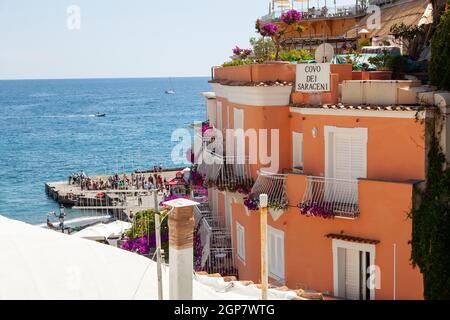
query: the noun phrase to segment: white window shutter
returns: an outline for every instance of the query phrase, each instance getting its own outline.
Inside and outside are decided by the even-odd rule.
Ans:
[[[269,260],[268,258],[269,273],[274,277],[280,279],[284,279],[285,275],[284,269],[285,267],[284,252],[284,232],[273,228],[269,227],[268,232],[268,252]]]
[[[303,168],[303,133],[293,132],[292,146],[293,156],[293,167],[296,168]]]
[[[237,223],[236,222],[237,230],[237,251],[238,256],[241,260],[245,262],[245,230],[243,226],[241,224]]]
[[[222,102],[218,101],[217,104],[217,124],[216,122],[217,128],[218,130],[222,130],[223,126],[223,119],[222,106]]]
[[[345,289],[346,293],[345,298],[352,300],[360,300],[360,251],[350,249],[346,249],[345,277]]]

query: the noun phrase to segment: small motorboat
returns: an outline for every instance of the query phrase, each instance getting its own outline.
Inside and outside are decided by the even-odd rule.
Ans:
[[[168,94],[175,94],[175,91],[173,90],[166,90],[165,93]]]
[[[105,113],[101,113],[97,112],[95,115],[95,117],[106,117],[106,114]]]

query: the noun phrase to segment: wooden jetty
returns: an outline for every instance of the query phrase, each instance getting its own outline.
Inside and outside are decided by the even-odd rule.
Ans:
[[[95,211],[112,215],[123,218],[127,216],[129,221],[132,213],[136,213],[140,211],[154,208],[154,197],[153,190],[136,189],[133,188],[125,190],[121,189],[99,190],[82,190],[80,186],[71,184],[70,185],[68,180],[60,182],[49,182],[45,184],[45,190],[48,196],[57,202],[65,206],[76,210]],[[157,174],[168,181],[175,178],[177,172],[181,171],[185,168],[173,169],[164,169]],[[107,180],[109,176],[91,176],[91,180]],[[147,178],[155,173],[149,171],[145,172],[136,172],[142,174]],[[158,203],[164,199],[164,193],[158,192]],[[126,174],[129,178],[132,174]],[[100,193],[104,195],[99,198]],[[124,175],[120,173],[120,178]]]

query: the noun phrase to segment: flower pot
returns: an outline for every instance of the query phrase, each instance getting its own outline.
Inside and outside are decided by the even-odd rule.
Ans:
[[[270,61],[266,61],[265,64],[290,64],[290,62],[286,61],[268,60]]]
[[[285,211],[284,209],[277,209],[269,208],[269,212],[271,215],[274,221],[276,221],[282,216]]]

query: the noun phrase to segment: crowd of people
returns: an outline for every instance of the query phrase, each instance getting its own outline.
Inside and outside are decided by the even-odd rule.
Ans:
[[[70,175],[68,181],[69,185],[77,185],[83,190],[93,191],[110,190],[150,190],[169,191],[169,186],[167,182],[167,179],[162,177],[162,167],[154,167],[153,172],[147,175],[143,173],[132,173],[129,177],[126,173],[122,175],[116,174],[103,178],[94,179],[85,174],[84,171]]]

